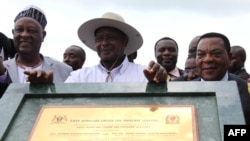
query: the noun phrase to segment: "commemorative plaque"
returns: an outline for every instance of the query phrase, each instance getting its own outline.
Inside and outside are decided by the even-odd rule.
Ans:
[[[53,141],[57,140],[74,141],[147,141],[158,141],[175,140],[198,141],[196,110],[194,105],[121,105],[103,106],[97,105],[99,106],[43,106],[40,111],[29,137],[29,141]]]

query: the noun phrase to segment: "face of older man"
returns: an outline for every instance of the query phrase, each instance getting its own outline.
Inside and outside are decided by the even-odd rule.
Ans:
[[[22,54],[30,55],[31,56],[39,54],[41,45],[44,39],[46,33],[45,32],[42,28],[40,24],[35,20],[31,18],[27,17],[23,17],[16,21],[13,31],[14,40],[14,44],[19,53]]]
[[[227,71],[230,63],[230,60],[229,55],[224,47],[225,45],[222,39],[217,37],[210,37],[212,38],[207,38],[201,39],[201,40],[198,45],[197,50],[196,64],[198,69],[199,69],[201,77],[205,80],[208,81],[216,81],[221,80]]]
[[[97,51],[98,54],[102,61],[108,61],[112,62],[116,60],[119,57],[124,55],[124,50],[126,46],[126,36],[120,31],[114,28],[110,27],[104,27],[97,29],[95,36],[95,44]]]

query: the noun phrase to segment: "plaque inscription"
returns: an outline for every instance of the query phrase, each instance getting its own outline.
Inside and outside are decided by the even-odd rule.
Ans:
[[[29,137],[29,141],[53,141],[57,140],[70,141],[140,141],[161,141],[172,140],[198,141],[197,125],[195,107],[194,105],[121,105],[103,106],[97,105],[99,106],[43,106],[40,111]]]

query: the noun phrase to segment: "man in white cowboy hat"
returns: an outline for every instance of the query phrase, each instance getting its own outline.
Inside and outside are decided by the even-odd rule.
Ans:
[[[119,15],[114,13],[109,13],[104,14],[101,18],[96,18],[88,21],[82,24],[78,30],[78,35],[81,41],[88,47],[96,52],[100,58],[100,63],[94,66],[90,67],[85,67],[72,72],[65,82],[71,83],[88,82],[151,82],[155,82],[157,83],[166,81],[167,72],[165,70],[162,66],[152,61],[151,61],[148,66],[149,67],[129,62],[126,54],[130,54],[136,51],[142,46],[143,40],[139,32],[134,28],[128,24],[125,23],[123,18]],[[43,74],[46,72],[38,72],[36,73],[48,79],[52,76],[49,74]],[[32,79],[37,79],[36,77],[30,76],[31,82],[35,80]]]
[[[72,72],[70,76],[67,78],[66,82],[146,82],[151,81],[158,82],[162,82],[166,80],[166,72],[163,67],[153,61],[149,63],[148,67],[134,63],[130,63],[128,60],[127,55],[132,53],[138,50],[142,46],[143,42],[142,37],[138,31],[130,25],[126,23],[123,18],[119,15],[114,13],[109,12],[104,14],[101,18],[96,18],[88,21],[82,24],[78,30],[78,35],[81,41],[88,47],[96,52],[100,58],[100,64],[90,67],[83,68],[77,71]]]

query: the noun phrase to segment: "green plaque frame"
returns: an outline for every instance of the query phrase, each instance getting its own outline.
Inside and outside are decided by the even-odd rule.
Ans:
[[[188,82],[172,82],[160,84],[150,83],[69,83],[47,84],[24,84],[14,83],[10,85],[3,96],[0,100],[0,120],[0,141],[27,140],[42,105],[135,105],[178,105],[193,104],[196,108],[199,141],[211,141],[209,140],[223,141],[223,137],[224,125],[229,124],[245,124],[241,105],[236,83],[234,81],[226,82]]]

